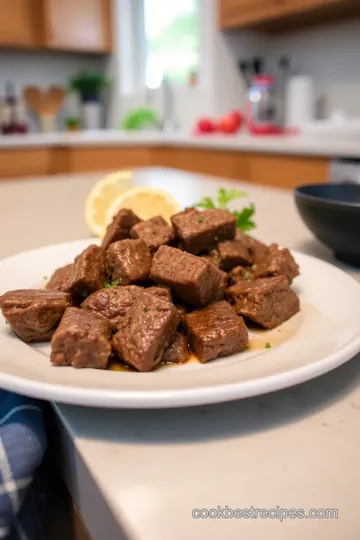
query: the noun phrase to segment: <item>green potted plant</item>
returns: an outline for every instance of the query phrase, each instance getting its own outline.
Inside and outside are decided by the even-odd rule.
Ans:
[[[83,127],[86,129],[99,129],[101,126],[102,108],[101,99],[101,92],[109,83],[107,79],[103,74],[95,73],[90,73],[86,71],[81,71],[73,76],[70,81],[69,89],[78,93],[80,97],[82,106],[82,117]]]

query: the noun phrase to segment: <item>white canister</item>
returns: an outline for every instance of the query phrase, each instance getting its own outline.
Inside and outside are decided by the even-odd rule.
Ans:
[[[310,77],[299,75],[291,78],[288,82],[286,90],[285,103],[285,125],[289,128],[300,128],[305,124],[313,120],[314,114],[314,86],[313,81]]]
[[[102,125],[102,106],[101,102],[93,101],[85,102],[81,105],[82,112],[82,125],[84,129],[89,130],[96,130],[101,129]]]

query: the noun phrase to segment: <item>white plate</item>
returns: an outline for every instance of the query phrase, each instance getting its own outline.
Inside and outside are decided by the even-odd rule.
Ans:
[[[274,391],[314,378],[335,368],[353,357],[360,349],[360,285],[346,274],[333,266],[304,254],[294,253],[302,272],[295,285],[301,301],[302,311],[279,329],[253,336],[252,347],[249,351],[202,365],[194,362],[179,366],[165,367],[151,373],[116,372],[51,366],[49,360],[50,346],[46,344],[30,346],[20,341],[13,333],[0,314],[0,387],[23,394],[48,400],[88,406],[136,408],[161,408],[187,406],[228,401]],[[0,295],[8,290],[20,288],[35,288],[41,286],[45,275],[49,276],[58,267],[70,262],[88,245],[89,240],[57,245],[17,255],[0,262]],[[265,349],[266,341],[272,345],[272,349]]]

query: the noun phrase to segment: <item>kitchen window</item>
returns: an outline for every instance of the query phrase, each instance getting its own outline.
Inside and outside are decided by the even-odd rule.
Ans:
[[[163,78],[167,78],[171,82],[179,85],[186,84],[191,76],[197,77],[200,65],[200,13],[199,0],[143,0],[143,30],[144,82],[148,88],[158,88]]]

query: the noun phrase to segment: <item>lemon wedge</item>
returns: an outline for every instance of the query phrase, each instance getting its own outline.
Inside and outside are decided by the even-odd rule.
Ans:
[[[85,202],[85,220],[88,227],[95,236],[102,237],[105,235],[107,225],[106,218],[108,209],[112,204],[121,194],[133,187],[133,175],[131,170],[122,170],[106,176],[96,183],[91,190]]]
[[[106,215],[106,223],[109,224],[122,207],[132,210],[141,220],[147,220],[160,215],[170,223],[170,217],[180,210],[180,205],[170,194],[160,189],[144,186],[140,186],[129,190],[119,195],[113,202],[109,208]]]

